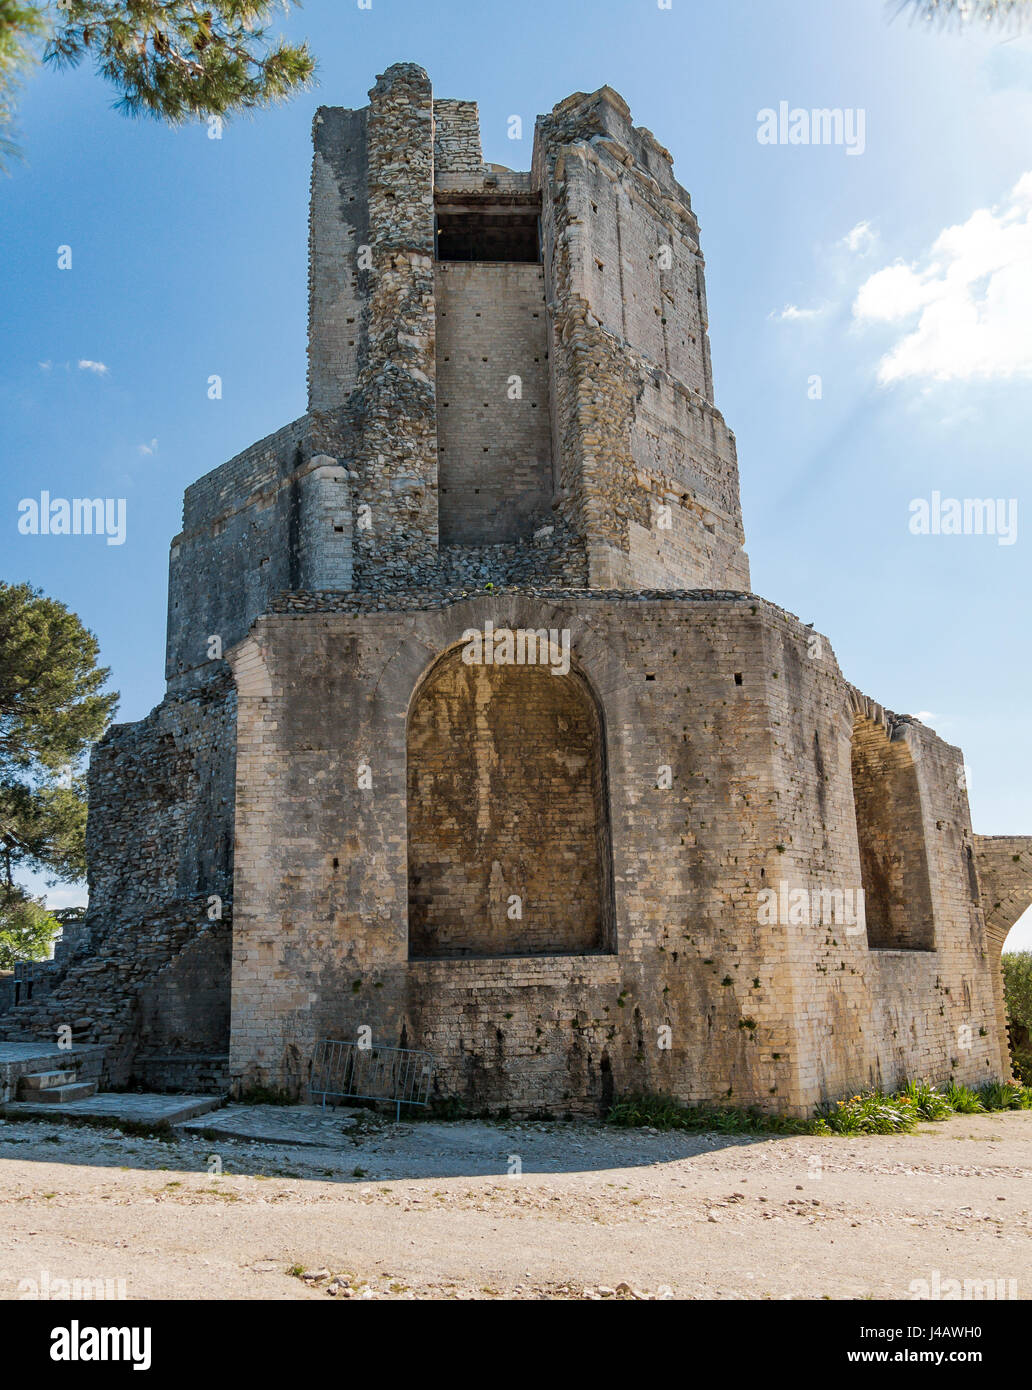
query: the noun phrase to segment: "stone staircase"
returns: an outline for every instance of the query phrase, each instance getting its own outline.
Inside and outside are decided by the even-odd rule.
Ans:
[[[97,1093],[98,1085],[96,1081],[79,1081],[77,1068],[67,1068],[23,1074],[19,1079],[18,1090],[18,1099],[25,1102],[49,1104],[59,1104],[87,1098]]]
[[[164,1094],[99,1090],[104,1066],[105,1048],[97,1045],[78,1045],[69,1050],[24,1039],[0,1040],[0,1117],[5,1120],[47,1117],[55,1122],[100,1121],[157,1127],[162,1130],[224,1105],[225,1094]]]

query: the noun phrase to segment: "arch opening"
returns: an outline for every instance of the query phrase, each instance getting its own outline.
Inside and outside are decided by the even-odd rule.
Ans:
[[[1032,910],[1032,836],[974,836],[975,854],[985,920],[987,945],[992,971],[997,1025],[1003,1063],[1005,1068],[1016,1054],[1021,1054],[1022,1076],[1026,1070],[1025,1057],[1032,1055],[1032,1046],[1022,1033],[1020,1025],[1013,1027],[1008,1016],[1003,975],[1003,957],[1012,931],[1019,926],[1026,912]]]
[[[857,716],[852,737],[851,764],[854,804],[869,949],[934,950],[934,916],[924,833],[922,806],[916,768],[910,749],[904,739],[891,740],[883,727],[868,717]]]
[[[416,692],[409,715],[407,785],[409,957],[486,957],[605,953],[612,951],[611,860],[603,720],[587,681],[575,670],[556,675],[550,666],[466,664],[458,647],[437,662]]]

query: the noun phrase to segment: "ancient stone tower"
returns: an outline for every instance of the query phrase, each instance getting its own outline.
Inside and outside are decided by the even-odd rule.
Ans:
[[[1007,841],[1005,854],[972,834],[960,754],[915,720],[890,714],[844,681],[828,641],[749,590],[734,439],[714,403],[699,225],[666,151],[609,88],[568,98],[537,123],[530,173],[484,164],[474,103],[436,99],[423,69],[401,63],[379,78],[364,109],[321,108],[315,117],[310,232],[308,413],[193,484],[171,549],[166,700],[142,723],[112,729],[92,758],[89,833],[92,943],[46,1002],[18,1012],[17,1026],[42,1031],[73,1014],[78,1036],[106,1044],[109,1077],[155,1084],[304,1087],[317,1041],[357,1038],[434,1053],[436,1092],[478,1106],[596,1112],[615,1093],[638,1088],[799,1112],[861,1087],[916,1076],[972,1082],[1008,1073],[997,968],[1004,933],[1032,894],[1030,841]]]

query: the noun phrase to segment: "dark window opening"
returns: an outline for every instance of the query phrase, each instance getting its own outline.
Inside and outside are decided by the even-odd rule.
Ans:
[[[475,208],[442,209],[437,215],[437,260],[443,261],[506,262],[538,263],[541,259],[538,212],[533,208],[491,205],[483,205]]]

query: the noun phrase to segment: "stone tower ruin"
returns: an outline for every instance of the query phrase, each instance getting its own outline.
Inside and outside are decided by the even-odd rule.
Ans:
[[[436,98],[422,68],[400,63],[378,78],[363,109],[321,108],[315,116],[311,194],[307,413],[192,484],[170,556],[166,698],[144,721],[110,730],[90,767],[90,942],[46,999],[7,1015],[11,1030],[40,1033],[71,1019],[78,1039],[105,1044],[109,1080],[184,1087],[264,1085],[303,1095],[317,1042],[358,1037],[434,1053],[434,1092],[477,1108],[593,1112],[632,1089],[807,1114],[817,1102],[910,1077],[971,1082],[1009,1074],[998,966],[1005,931],[1032,896],[1030,840],[1007,840],[1005,853],[972,833],[960,753],[915,719],[894,715],[846,683],[827,640],[749,589],[734,437],[714,403],[699,225],[667,152],[611,88],[569,97],[537,122],[529,173],[483,163],[475,104]]]

